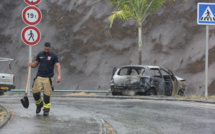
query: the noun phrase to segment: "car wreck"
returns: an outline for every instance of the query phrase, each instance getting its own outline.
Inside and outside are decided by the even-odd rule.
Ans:
[[[171,96],[178,95],[182,96],[185,95],[186,87],[186,86],[184,82],[185,80],[179,77],[174,75],[171,70],[166,69],[168,70],[162,68],[158,66],[133,65],[132,65],[128,65],[128,66],[115,67],[113,70],[112,76],[110,84],[110,89],[112,93],[112,95],[131,95],[129,96],[138,95],[162,95]]]

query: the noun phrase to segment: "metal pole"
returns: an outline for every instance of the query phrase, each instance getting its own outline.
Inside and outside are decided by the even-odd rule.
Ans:
[[[29,78],[28,91],[27,95],[29,96],[30,94],[31,80],[31,72],[30,70]],[[29,46],[29,64],[32,56],[32,46]]]
[[[208,97],[208,49],[209,35],[209,27],[210,26],[206,25],[206,47],[205,62],[205,97]]]

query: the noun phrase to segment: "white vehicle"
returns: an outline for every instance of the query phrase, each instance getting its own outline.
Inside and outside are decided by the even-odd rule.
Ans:
[[[4,95],[4,92],[9,91],[7,90],[15,89],[15,77],[11,70],[11,61],[13,61],[13,59],[7,58],[1,58],[0,56],[0,95]]]

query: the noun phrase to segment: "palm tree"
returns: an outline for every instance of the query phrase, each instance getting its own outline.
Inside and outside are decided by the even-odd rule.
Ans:
[[[135,19],[138,25],[138,60],[139,65],[142,64],[142,24],[147,17],[148,16],[153,13],[157,11],[163,4],[171,0],[110,0],[110,4],[112,5],[116,5],[117,9],[117,11],[113,11],[111,16],[109,17],[110,23],[110,29],[115,19],[115,18],[119,18],[123,20],[134,19]]]

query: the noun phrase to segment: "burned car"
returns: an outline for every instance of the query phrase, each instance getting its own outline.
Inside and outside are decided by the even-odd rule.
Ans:
[[[164,95],[168,96],[177,95],[183,96],[185,94],[186,86],[184,82],[185,80],[179,77],[175,76],[172,72],[172,71],[164,69],[158,66],[154,66],[134,65],[128,65],[130,66],[115,67],[113,70],[110,86],[111,91],[113,96],[114,95],[139,95],[137,94],[146,95]]]

